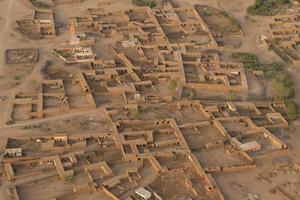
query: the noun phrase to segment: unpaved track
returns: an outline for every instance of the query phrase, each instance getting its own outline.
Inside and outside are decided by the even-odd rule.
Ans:
[[[3,55],[4,55],[3,38],[4,35],[6,31],[9,27],[9,19],[11,15],[11,11],[15,0],[7,0],[1,3],[5,4],[7,1],[7,9],[4,10],[5,13],[3,19],[2,19],[4,23],[3,28],[0,29],[0,54],[3,59],[0,59],[1,62],[0,63],[1,64],[0,71],[0,75],[4,74],[3,73],[3,67],[5,60]]]

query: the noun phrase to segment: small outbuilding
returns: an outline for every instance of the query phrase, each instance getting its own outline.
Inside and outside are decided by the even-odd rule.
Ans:
[[[9,157],[21,157],[22,155],[22,149],[20,148],[7,148],[6,150],[5,148],[4,155],[4,156]]]
[[[144,200],[149,200],[151,197],[152,196],[151,192],[150,192],[144,188],[139,188],[141,189],[138,189],[135,193]]]

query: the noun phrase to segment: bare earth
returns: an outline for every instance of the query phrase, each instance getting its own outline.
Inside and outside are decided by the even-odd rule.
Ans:
[[[236,27],[232,27],[231,33],[227,35],[225,45],[203,50],[198,55],[197,48],[193,49],[194,54],[188,51],[184,53],[177,41],[190,39],[171,31],[179,29],[174,24],[164,21],[167,17],[172,21],[174,16],[156,12],[156,19],[166,17],[161,21],[147,21],[147,12],[140,10],[129,0],[85,0],[80,3],[57,4],[53,8],[57,37],[34,40],[17,30],[17,20],[32,19],[35,8],[28,0],[0,0],[0,168],[0,200],[20,199],[25,200],[100,200],[123,200],[138,199],[135,192],[140,188],[145,188],[153,193],[151,199],[158,199],[155,194],[166,200],[217,200],[221,199],[232,200],[300,200],[300,120],[287,121],[286,111],[274,101],[269,101],[273,94],[271,83],[245,70],[247,81],[247,91],[236,91],[237,101],[228,99],[231,90],[217,90],[206,88],[189,87],[171,75],[181,61],[186,63],[182,67],[184,76],[187,68],[194,65],[192,60],[203,59],[195,65],[200,68],[201,64],[210,59],[215,63],[222,61],[231,63],[230,54],[234,52],[247,52],[256,54],[262,63],[269,63],[282,60],[274,52],[260,46],[260,37],[268,32],[268,17],[248,16],[246,10],[255,0],[179,0],[175,2],[179,9],[176,13],[183,19],[194,21],[192,14],[180,9],[184,7],[192,8],[196,5],[206,6],[223,11],[237,20],[243,33]],[[90,34],[95,40],[94,45],[88,45],[96,56],[94,61],[77,64],[69,64],[55,54],[53,49],[65,47],[66,40],[70,38],[70,24],[76,17],[88,15],[87,8],[98,8],[103,10],[99,13],[111,13],[98,18],[102,25],[118,19],[121,10],[129,10],[123,14],[134,22],[128,30],[123,27],[122,37],[116,33],[103,34],[114,28],[103,29],[101,34]],[[7,64],[5,59],[6,49],[38,49],[38,62],[26,64]],[[286,64],[295,86],[295,103],[300,106],[300,69]],[[150,30],[157,34],[154,39],[144,35],[139,37],[141,48],[124,46],[121,41],[133,42],[139,31]],[[245,144],[255,140],[261,145],[259,150],[243,151],[232,144],[235,139]],[[6,155],[9,144],[11,149],[20,148],[23,152],[22,156]],[[31,95],[35,97],[29,104],[16,104],[16,94],[23,95],[20,102],[29,100]],[[43,100],[41,117],[37,117],[39,108],[35,103],[40,94]],[[161,32],[165,32],[169,42],[175,36],[175,41],[170,45],[162,42]],[[265,101],[262,102],[246,102],[249,94]],[[201,83],[201,74],[195,72],[191,70],[190,76]],[[219,16],[206,19],[229,23]],[[197,38],[206,34],[205,29],[191,36]],[[100,60],[109,61],[113,60],[113,64],[96,64]],[[165,71],[153,78],[150,72]],[[49,62],[51,63],[46,74],[41,73]],[[206,81],[212,84],[222,82],[221,79]],[[243,81],[234,79],[230,84],[237,85]],[[153,28],[151,23],[158,23],[162,28]],[[216,61],[211,55],[219,55],[220,60]],[[128,59],[132,66],[124,61],[122,55]],[[178,50],[184,61],[178,60]],[[62,84],[58,81],[52,84],[50,80],[62,80]],[[206,26],[210,28],[218,25],[213,23]],[[83,74],[84,82],[78,74]],[[122,20],[115,26],[121,26]]]

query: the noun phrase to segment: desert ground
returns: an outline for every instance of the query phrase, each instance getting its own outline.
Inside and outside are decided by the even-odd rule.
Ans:
[[[254,4],[255,0],[173,0],[164,8],[157,5],[152,8],[136,5],[130,0],[84,0],[80,2],[62,3],[58,0],[31,1],[27,0],[0,0],[0,199],[5,200],[66,200],[100,199],[107,200],[161,199],[172,200],[223,200],[295,200],[300,199],[300,121],[296,107],[291,118],[288,102],[300,106],[300,65],[287,62],[270,47],[262,45],[261,36],[270,37],[270,16],[249,15],[247,8]],[[268,71],[263,68],[279,62],[282,67],[276,76],[286,75],[293,86],[293,95],[278,99],[276,79],[267,78]],[[41,38],[34,39],[16,23],[31,21],[39,9],[53,14],[54,37],[46,37],[52,31],[42,29],[49,20],[44,18],[33,20]],[[232,56],[241,52],[256,55],[258,69],[247,68],[246,63]],[[291,7],[278,10],[275,16],[299,14],[300,6],[292,0]],[[21,50],[21,61],[12,56],[9,61],[8,50]],[[141,188],[147,190],[151,197],[143,197],[136,192]],[[33,2],[43,2],[50,7],[40,9]],[[251,149],[243,149],[248,145],[256,145]],[[299,37],[300,31],[295,33]]]

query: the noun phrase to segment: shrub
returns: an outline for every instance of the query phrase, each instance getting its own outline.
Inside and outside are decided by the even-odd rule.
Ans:
[[[151,8],[153,8],[157,5],[156,4],[153,0],[132,0],[132,3],[135,5],[140,6],[142,7],[147,6]]]
[[[164,113],[157,111],[155,111],[156,115],[156,119],[166,119],[167,117]]]
[[[257,100],[257,96],[254,94],[248,94],[247,99],[247,101],[253,101]]]
[[[237,52],[238,53],[233,53],[231,54],[231,58],[239,62],[243,63],[245,67],[251,70],[259,70],[260,68],[260,64],[258,59],[256,55],[251,53]]]
[[[173,79],[170,83],[170,88],[174,93],[176,90],[178,85],[176,81],[174,80]]]
[[[298,108],[296,104],[292,101],[290,100],[286,100],[285,103],[288,110],[288,118],[291,120],[295,120],[297,118],[298,114]]]
[[[136,111],[132,113],[132,116],[135,118],[140,118],[141,112],[137,111]]]
[[[19,76],[15,76],[14,79],[17,80],[21,80],[22,78],[22,76],[18,75]]]
[[[230,21],[232,25],[234,25],[240,28],[241,28],[241,27],[237,19],[232,16],[231,16],[225,11],[221,11],[220,15],[221,14],[222,15]]]
[[[172,152],[172,160],[176,161],[178,159],[177,154],[176,152]]]
[[[64,178],[65,181],[71,183],[75,181],[75,176],[74,175],[70,175],[70,176]]]
[[[254,4],[254,5],[251,6],[247,8],[247,12],[250,14],[255,15],[262,15],[266,16],[268,15],[272,15],[274,10],[279,8],[279,7],[287,4],[291,2],[288,0],[256,0]]]
[[[261,70],[264,72],[264,76],[268,79],[272,79],[277,78],[278,75],[282,75],[282,74],[286,75],[288,74],[284,72],[284,67],[282,63],[274,62],[275,63],[265,64],[261,64],[258,59],[258,57],[254,54],[250,53],[238,52],[237,53],[233,53],[231,54],[231,58],[239,62],[243,63],[245,67],[251,70]]]
[[[276,62],[268,64],[261,64],[255,54],[239,52],[237,53],[232,53],[230,57],[244,64],[245,67],[251,70],[263,70],[264,75],[267,79],[272,81],[273,86],[275,90],[275,95],[277,100],[284,101],[287,107],[288,111],[288,116],[290,120],[296,119],[298,113],[298,109],[296,104],[291,100],[295,96],[294,89],[294,84],[291,77],[285,69],[283,64]],[[228,94],[227,100],[234,101],[236,97],[235,93],[232,92]],[[247,98],[249,101],[257,99],[255,96],[249,94]]]
[[[267,64],[263,66],[264,76],[268,79],[273,79],[275,78],[280,74],[284,73],[284,67],[282,63],[270,63],[272,64]]]
[[[191,100],[195,97],[195,93],[194,90],[191,90],[189,93],[189,99]]]
[[[286,73],[285,74],[278,76],[277,77],[273,79],[273,84],[276,91],[276,99],[280,100],[284,100],[289,99],[294,97],[294,85],[292,80],[290,76]]]
[[[278,0],[276,1],[277,5],[284,5],[289,3],[291,1],[287,0]]]
[[[37,0],[30,0],[30,1],[32,4],[34,6],[41,9],[49,9],[52,7],[50,5],[44,2]]]
[[[237,93],[231,92],[230,92],[227,97],[228,100],[231,101],[235,101],[237,97],[236,94]]]

